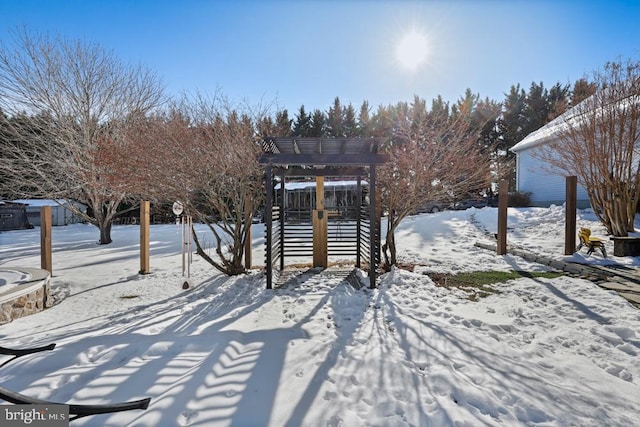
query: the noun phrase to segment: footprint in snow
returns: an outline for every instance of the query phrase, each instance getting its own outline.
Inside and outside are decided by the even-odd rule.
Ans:
[[[338,416],[333,415],[329,420],[328,419],[326,426],[329,427],[339,427],[343,425],[343,419]]]
[[[616,365],[612,365],[605,370],[606,372],[623,380],[628,382],[632,382],[633,378],[632,374],[623,367]]]
[[[327,391],[326,393],[325,391],[324,397],[323,395],[324,400],[331,400],[338,397],[338,394],[334,392]]]
[[[65,385],[70,382],[74,382],[78,379],[79,375],[71,375],[63,374],[56,380],[51,384],[51,388],[53,389],[57,389]]]
[[[638,354],[635,348],[635,347],[628,343],[626,343],[624,344],[616,347],[620,350],[632,356],[637,356]]]
[[[353,375],[351,375],[349,379],[351,383],[355,386],[359,386],[360,384],[356,377]]]
[[[192,424],[192,421],[194,421],[197,419],[198,413],[197,411],[190,410],[186,410],[181,413],[178,421],[180,426],[188,426]]]

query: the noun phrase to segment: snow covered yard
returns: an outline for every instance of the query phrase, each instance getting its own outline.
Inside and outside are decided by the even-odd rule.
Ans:
[[[138,227],[114,226],[112,246],[96,246],[97,231],[86,224],[53,228],[53,283],[59,303],[47,311],[0,326],[3,347],[22,347],[58,343],[54,351],[21,358],[1,369],[0,382],[6,387],[37,398],[62,402],[107,403],[151,396],[150,409],[89,417],[74,421],[73,425],[100,426],[479,426],[640,426],[637,414],[640,403],[640,312],[615,293],[601,289],[589,281],[564,276],[555,279],[523,278],[494,286],[501,292],[473,302],[460,290],[437,287],[425,273],[517,269],[540,272],[544,267],[509,255],[501,256],[473,246],[476,241],[488,241],[496,228],[497,209],[485,208],[414,216],[404,224],[397,238],[403,260],[419,265],[413,272],[397,269],[380,277],[378,289],[359,289],[345,283],[342,270],[308,271],[281,289],[265,290],[265,277],[257,270],[243,277],[224,277],[194,257],[190,290],[181,290],[180,238],[174,225],[158,225],[151,228],[151,275],[139,276]],[[638,260],[583,255],[563,256],[564,214],[562,207],[509,209],[509,243],[538,252],[588,263],[619,263],[634,267]],[[0,234],[0,266],[39,266],[39,229]],[[263,225],[254,225],[254,264],[264,260]],[[605,235],[588,210],[579,212],[578,224],[590,226],[596,235]]]

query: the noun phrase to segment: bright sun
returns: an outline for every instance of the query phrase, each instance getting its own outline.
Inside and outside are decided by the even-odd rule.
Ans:
[[[428,54],[428,47],[427,38],[417,30],[413,29],[405,34],[400,40],[396,48],[396,59],[399,61],[400,65],[410,71],[416,71],[425,61]]]

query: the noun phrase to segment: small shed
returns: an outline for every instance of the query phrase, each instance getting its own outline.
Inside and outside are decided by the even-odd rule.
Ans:
[[[34,226],[29,223],[25,204],[0,201],[0,231],[4,231],[24,229],[32,228]]]
[[[32,225],[36,226],[40,226],[40,213],[41,207],[47,206],[51,206],[52,226],[60,226],[82,222],[82,218],[75,214],[73,212],[69,207],[71,203],[78,209],[85,213],[87,208],[84,204],[73,201],[70,202],[62,199],[57,200],[45,199],[22,199],[12,201],[26,205],[27,218]]]
[[[516,154],[516,190],[523,193],[530,193],[532,206],[548,207],[553,204],[561,205],[566,201],[565,188],[566,172],[562,171],[553,172],[548,164],[544,163],[540,158],[536,157],[535,152],[548,143],[558,140],[560,132],[566,125],[567,120],[576,113],[571,109],[542,127],[526,136],[523,140],[516,144],[510,150]],[[577,207],[582,209],[590,207],[590,203],[586,189],[578,184],[577,193]]]

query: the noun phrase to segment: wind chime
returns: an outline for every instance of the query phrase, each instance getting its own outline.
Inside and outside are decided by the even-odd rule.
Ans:
[[[182,278],[186,277],[182,285],[183,289],[189,289],[190,267],[192,260],[192,232],[193,226],[192,217],[189,215],[183,215],[184,209],[183,204],[177,200],[173,205],[172,209],[174,214],[176,215],[176,226],[178,231],[179,229],[181,236],[181,249],[182,271]]]

